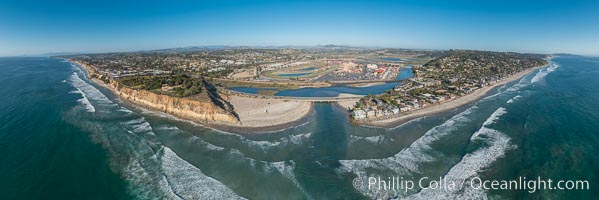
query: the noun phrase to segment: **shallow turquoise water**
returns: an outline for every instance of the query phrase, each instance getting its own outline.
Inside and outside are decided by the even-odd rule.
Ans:
[[[5,199],[178,199],[244,198],[260,199],[366,199],[381,195],[427,199],[436,198],[490,197],[494,198],[591,199],[599,195],[597,183],[599,131],[599,59],[582,57],[560,57],[553,60],[557,64],[534,72],[520,80],[497,89],[493,94],[475,103],[431,117],[421,118],[391,129],[370,128],[348,124],[345,110],[331,104],[316,104],[313,113],[306,123],[284,130],[267,134],[241,135],[213,130],[162,114],[129,106],[87,80],[80,69],[58,59],[44,58],[0,58],[1,77],[0,116],[4,123],[0,128],[0,151],[4,156],[0,160],[0,191]],[[533,193],[523,190],[467,190],[444,192],[419,190],[397,191],[373,191],[353,186],[353,181],[368,176],[401,176],[407,179],[442,176],[449,180],[478,177],[485,179],[513,179],[520,176],[559,179],[581,179],[590,181],[592,189],[574,191],[544,190]]]

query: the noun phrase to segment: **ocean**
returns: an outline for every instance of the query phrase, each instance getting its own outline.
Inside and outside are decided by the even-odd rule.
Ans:
[[[311,116],[305,123],[282,130],[260,134],[241,135],[212,129],[164,114],[129,105],[89,80],[81,69],[61,59],[49,58],[0,58],[0,117],[3,123],[0,127],[0,193],[3,199],[368,199],[376,198],[441,199],[469,198],[512,199],[591,199],[599,197],[599,148],[599,69],[599,58],[565,56],[554,58],[549,66],[535,71],[519,80],[497,88],[481,100],[459,108],[427,117],[419,118],[393,128],[376,128],[349,124],[345,110],[330,103],[317,103]],[[529,179],[584,180],[590,183],[589,188],[576,190],[544,189],[532,191],[528,189],[476,189],[471,180],[516,180],[522,177]],[[449,182],[468,182],[450,189],[430,189],[398,187],[384,189],[368,187],[372,177],[399,177],[401,183],[420,181],[429,188]]]

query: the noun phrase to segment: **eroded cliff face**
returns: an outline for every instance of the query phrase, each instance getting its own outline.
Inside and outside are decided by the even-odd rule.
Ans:
[[[187,98],[180,98],[157,94],[143,90],[136,90],[120,85],[113,80],[111,84],[115,88],[115,92],[123,99],[128,100],[145,107],[163,112],[194,121],[197,121],[211,123],[238,124],[238,120],[232,113],[217,106],[212,102],[205,102]]]
[[[109,78],[97,72],[94,68],[83,63],[76,62],[88,71],[88,77],[100,80],[108,80],[107,86],[120,96],[120,98],[132,102],[137,105],[154,110],[163,112],[185,119],[205,123],[236,125],[240,124],[238,119],[226,101],[222,99],[216,94],[209,94],[211,101],[201,101],[194,99],[173,97],[166,95],[162,95],[143,90],[132,89],[119,83],[119,82]]]

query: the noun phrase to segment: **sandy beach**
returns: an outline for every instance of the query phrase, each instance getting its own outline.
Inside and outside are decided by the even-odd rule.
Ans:
[[[305,117],[311,110],[312,106],[311,102],[305,101],[290,100],[269,98],[243,97],[235,95],[225,95],[229,102],[233,105],[235,113],[238,115],[240,123],[238,124],[226,124],[218,123],[214,124],[210,123],[198,122],[202,124],[234,130],[243,130],[241,128],[249,128],[257,130],[261,130],[261,128],[266,128],[263,130],[269,130],[276,127],[298,121]],[[95,83],[109,90],[119,97],[118,92],[112,87],[102,81],[95,78],[89,78]],[[80,64],[82,63],[72,62],[76,64],[89,73],[88,69]],[[134,101],[133,104],[137,105]]]
[[[337,102],[338,105],[346,109],[351,108],[353,108],[355,104],[360,100],[356,98],[357,99],[353,99],[341,100]],[[342,93],[338,95],[339,98],[356,97],[363,97],[364,95],[349,94],[345,93]]]
[[[385,127],[395,126],[413,119],[453,109],[467,104],[475,101],[485,96],[488,92],[494,88],[519,79],[537,69],[542,67],[534,67],[536,68],[531,68],[513,75],[498,82],[492,85],[487,86],[477,90],[467,95],[459,97],[450,101],[445,102],[441,104],[435,105],[414,111],[410,113],[396,117],[387,119],[379,120],[375,120],[362,123],[363,124]]]
[[[299,121],[311,112],[312,102],[289,99],[265,98],[234,95],[227,95],[226,99],[233,105],[235,112],[239,118],[239,124],[226,124],[227,129],[231,129],[245,128],[256,129],[281,126]],[[470,94],[443,103],[418,110],[400,116],[387,119],[368,121],[359,123],[369,125],[385,127],[393,126],[413,119],[456,108],[467,104],[479,99],[484,96],[491,90],[496,87],[519,79],[541,67],[536,67],[518,73],[489,86],[476,90]],[[341,100],[336,103],[344,109],[353,107],[359,99],[353,99]],[[358,95],[342,93],[337,96],[341,98],[354,97],[361,97],[364,95]],[[114,92],[114,90],[103,82],[96,79],[91,79],[96,83],[109,89]],[[214,124],[219,126],[224,124]]]
[[[247,127],[262,127],[275,126],[293,122],[301,119],[311,111],[311,102],[305,101],[289,100],[269,98],[264,98],[244,97],[233,95],[229,95],[229,101],[234,107],[235,112],[237,113],[241,124],[232,126]]]

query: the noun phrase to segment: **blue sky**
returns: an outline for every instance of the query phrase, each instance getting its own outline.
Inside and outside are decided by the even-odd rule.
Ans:
[[[454,0],[450,1],[409,0],[405,1],[205,1],[172,0],[168,1],[111,1],[62,1],[0,0],[0,55],[5,56],[54,52],[99,52],[124,51],[206,45],[306,45],[329,44],[434,49],[472,49],[544,53],[563,52],[599,56],[599,0],[562,1],[512,0],[493,1],[489,0],[473,1]]]

